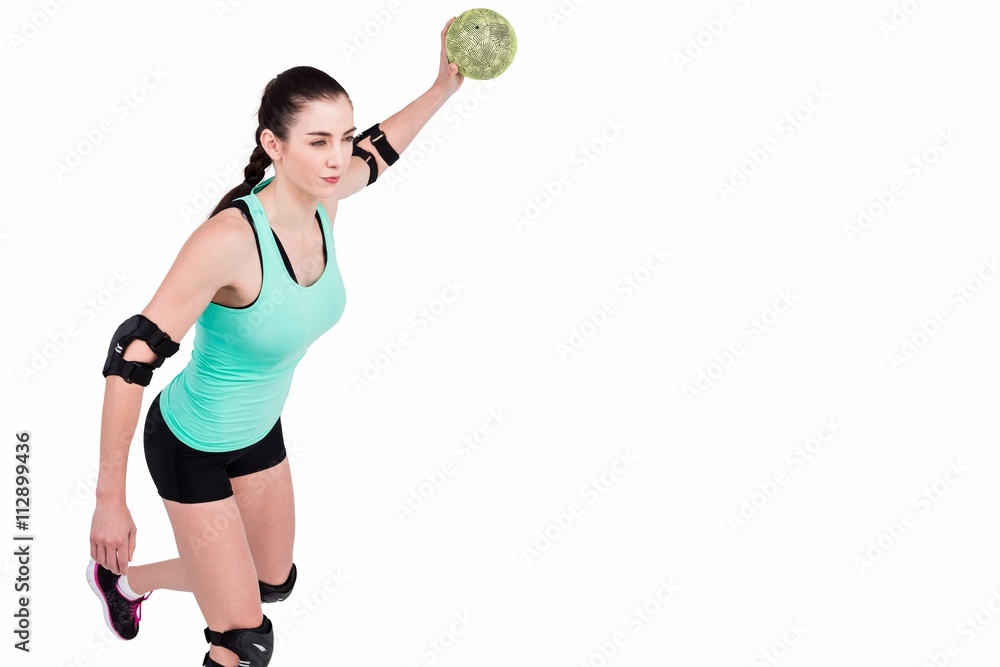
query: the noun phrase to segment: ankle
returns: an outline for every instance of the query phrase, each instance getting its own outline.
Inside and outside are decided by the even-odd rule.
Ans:
[[[120,591],[128,598],[137,599],[151,592],[152,589],[145,586],[142,581],[135,568],[130,568],[128,574],[120,576],[117,583]]]

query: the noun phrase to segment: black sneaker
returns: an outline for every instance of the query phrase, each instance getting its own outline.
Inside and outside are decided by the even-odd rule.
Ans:
[[[147,599],[151,593],[133,601],[125,597],[117,587],[118,576],[91,559],[87,568],[87,579],[91,588],[101,601],[105,614],[105,619],[109,627],[116,636],[124,640],[134,639],[138,632],[141,615],[141,603]]]

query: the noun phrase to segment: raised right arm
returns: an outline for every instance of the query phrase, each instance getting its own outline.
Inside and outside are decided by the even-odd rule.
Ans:
[[[256,253],[252,230],[237,209],[226,209],[198,227],[183,246],[164,279],[142,314],[176,342],[181,340],[219,290],[232,284],[247,256],[246,249]],[[91,555],[98,563],[117,574],[125,574],[135,548],[135,528],[126,504],[125,487],[128,452],[137,425],[144,386],[129,383],[116,374],[106,377],[100,440],[100,465],[96,493],[96,504],[90,537]],[[152,363],[157,357],[144,341],[135,338],[123,351],[124,360]]]

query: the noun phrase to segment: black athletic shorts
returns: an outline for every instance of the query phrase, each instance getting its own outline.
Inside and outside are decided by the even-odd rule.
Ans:
[[[268,434],[255,444],[234,451],[213,453],[194,449],[179,440],[164,421],[159,405],[160,399],[159,393],[150,406],[145,422],[144,447],[146,462],[159,495],[163,498],[182,503],[198,503],[219,500],[234,495],[230,479],[268,469],[280,463],[286,456],[280,418]]]

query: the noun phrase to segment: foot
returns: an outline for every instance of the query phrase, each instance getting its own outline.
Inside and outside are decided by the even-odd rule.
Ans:
[[[141,616],[140,609],[141,603],[149,597],[150,592],[135,601],[124,596],[116,584],[120,577],[91,559],[87,568],[87,579],[91,588],[101,601],[108,626],[117,637],[124,640],[131,640],[137,635]]]

